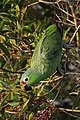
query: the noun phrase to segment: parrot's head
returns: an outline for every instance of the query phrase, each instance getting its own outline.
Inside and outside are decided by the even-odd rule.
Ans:
[[[40,77],[39,73],[36,72],[38,71],[33,70],[35,69],[30,68],[25,72],[24,73],[21,78],[20,81],[20,85],[24,86],[24,89],[29,90],[31,89],[31,85],[32,87],[33,85],[38,83],[40,81]]]

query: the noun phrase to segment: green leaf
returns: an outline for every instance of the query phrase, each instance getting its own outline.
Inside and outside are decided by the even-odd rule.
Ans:
[[[6,63],[5,59],[1,56],[0,57],[0,68],[2,68]]]
[[[21,110],[21,113],[25,112],[28,108],[28,105],[27,105],[29,101],[28,99],[27,102],[25,102]]]
[[[23,66],[26,62],[27,59],[25,58],[27,57],[23,58],[18,62],[15,64],[15,68],[18,69],[21,67],[19,66]]]
[[[4,36],[0,35],[0,39],[5,40],[6,40]]]
[[[8,94],[4,96],[3,100],[0,105],[1,106],[3,106],[9,96]]]
[[[0,82],[0,90],[3,90],[3,86]]]
[[[10,100],[13,100],[13,92],[11,92],[10,96]]]
[[[20,103],[18,102],[8,102],[8,105],[12,106],[16,107],[14,106],[19,106]]]
[[[3,51],[7,58],[10,58],[10,55],[8,50],[5,46],[4,44],[0,43],[0,49]]]
[[[29,116],[29,120],[30,120],[34,117],[34,113],[32,112]]]
[[[47,107],[46,106],[44,103],[40,105],[39,110],[43,110]]]

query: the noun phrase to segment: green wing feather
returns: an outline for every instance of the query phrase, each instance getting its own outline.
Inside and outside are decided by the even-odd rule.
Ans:
[[[58,30],[56,25],[51,25],[44,33],[41,39],[37,45],[34,52],[31,62],[31,67],[35,68],[38,71],[44,76],[43,78],[50,76],[56,69],[59,64],[61,60],[61,56],[62,52],[61,53],[62,49],[62,39],[60,34]]]

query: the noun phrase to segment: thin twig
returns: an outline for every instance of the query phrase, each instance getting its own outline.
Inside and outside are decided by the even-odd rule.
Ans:
[[[59,11],[60,10],[67,15],[71,17],[73,17],[73,16],[64,10],[59,6],[59,4],[57,4],[58,6]]]
[[[64,110],[69,112],[73,112],[80,113],[80,110],[72,109],[63,108],[59,108],[59,109],[64,111]]]
[[[77,72],[68,72],[64,74],[68,75],[70,74],[73,75],[80,75],[80,73],[79,72],[75,73]]]
[[[15,114],[17,114],[17,112],[16,112],[5,110],[6,113]]]
[[[60,92],[62,84],[62,81],[60,81],[61,84],[57,93],[55,97],[52,101],[52,103],[53,105],[58,96]]]
[[[53,83],[51,82],[56,81],[64,77],[62,76],[55,78],[51,80],[46,80],[48,81],[44,80],[46,81],[40,81],[42,84],[47,83],[48,84],[49,83]]]
[[[61,88],[61,86],[60,86],[58,91],[56,95],[52,101],[52,105],[54,103],[58,96],[60,92]]]
[[[70,27],[74,26],[75,26],[75,25],[68,23],[62,21],[56,20],[56,22],[61,23],[65,25],[72,26]]]
[[[70,45],[73,40],[76,34],[80,27],[80,24],[75,31],[69,43]]]
[[[28,5],[28,7],[35,5],[39,3],[44,3],[50,5],[48,4],[58,3],[56,2],[48,2],[41,0],[38,1],[40,2],[35,2]]]
[[[80,110],[75,110],[63,108],[60,108],[58,109],[65,113],[69,115],[70,116],[77,118],[79,118],[80,120],[80,117],[72,114],[70,113],[69,112],[76,112],[80,113]],[[67,112],[67,111],[68,111],[68,112]]]
[[[72,13],[75,26],[76,31],[78,27],[78,26],[76,17],[73,6],[72,5],[71,6],[69,2],[69,4],[70,8]],[[76,34],[77,46],[79,46],[79,35],[77,31]],[[72,39],[71,38],[71,40],[72,40]]]
[[[52,92],[61,82],[60,80],[49,92],[40,96],[41,97],[45,96]],[[60,90],[59,90],[56,95],[54,99],[55,100],[58,95]],[[61,79],[61,78],[60,77],[60,79]],[[60,88],[61,88],[61,87],[60,86]]]
[[[60,83],[59,81],[49,92],[40,96],[41,97],[46,96],[52,92]]]

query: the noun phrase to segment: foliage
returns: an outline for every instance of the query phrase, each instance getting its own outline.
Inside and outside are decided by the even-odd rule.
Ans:
[[[79,42],[80,26],[80,17],[79,19],[80,13],[79,0],[72,0],[74,1],[69,0],[63,1],[65,0],[53,0],[45,1],[39,0],[40,2],[36,0],[28,0],[30,1],[24,0],[0,0],[0,99],[0,116],[1,120],[20,120],[24,119],[29,120],[57,120],[61,119],[72,120],[74,119],[77,120],[79,119],[80,105],[80,87],[79,89],[80,83],[80,75],[79,71],[80,67],[79,54],[80,50],[79,48],[80,40]],[[22,88],[19,83],[21,74],[26,70],[27,70],[30,64],[31,57],[33,53],[35,47],[37,43],[41,37],[45,28],[50,24],[55,22],[60,23],[63,25],[63,38],[64,42],[66,42],[70,48],[65,49],[64,47],[63,49],[63,53],[62,57],[61,66],[65,73],[65,74],[61,76],[56,72],[56,74],[51,76],[49,80],[43,81],[37,86],[33,88],[33,91],[26,91],[22,90]],[[64,102],[67,101],[69,102]]]

